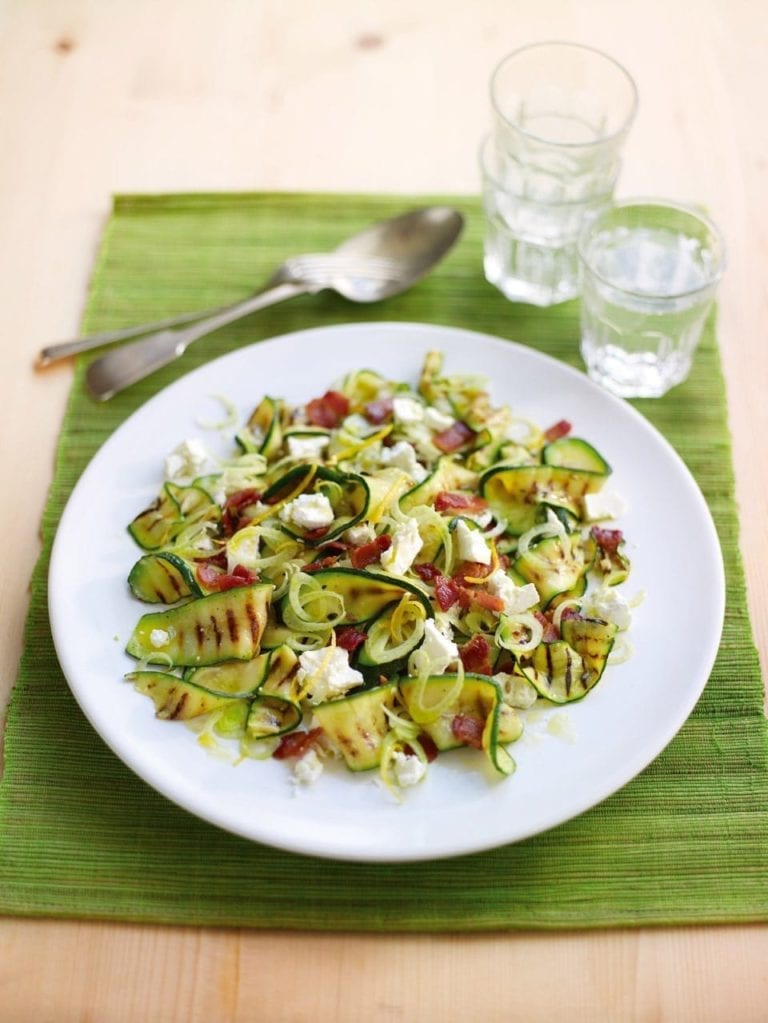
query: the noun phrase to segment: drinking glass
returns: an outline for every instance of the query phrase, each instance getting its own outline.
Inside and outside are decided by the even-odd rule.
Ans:
[[[725,264],[725,245],[717,226],[701,212],[667,201],[635,199],[613,204],[584,226],[577,245],[582,268],[581,350],[589,375],[614,393],[624,397],[659,397],[686,378]]]
[[[491,79],[491,95],[495,124],[492,140],[483,146],[482,164],[487,222],[485,261],[486,276],[510,299],[548,306],[578,295],[579,287],[576,242],[584,217],[611,200],[620,165],[620,151],[636,110],[637,94],[633,80],[621,64],[597,50],[574,43],[537,43],[515,51],[500,62]]]

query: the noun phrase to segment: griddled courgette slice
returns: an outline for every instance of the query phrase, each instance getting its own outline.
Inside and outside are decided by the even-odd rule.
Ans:
[[[585,549],[578,535],[566,536],[550,536],[533,545],[516,559],[513,565],[515,571],[524,581],[535,585],[545,609],[556,596],[577,589],[589,566],[587,561]]]
[[[358,624],[374,619],[390,604],[401,599],[405,593],[412,595],[423,605],[428,617],[434,617],[434,612],[428,597],[422,589],[407,580],[349,568],[327,568],[312,572],[312,578],[322,590],[327,590],[343,599],[345,611],[343,619],[335,621],[335,625]],[[322,600],[317,600],[312,603],[313,620],[323,621],[325,612]],[[274,629],[274,639],[283,642],[280,627]],[[288,598],[284,596],[282,604],[285,605]],[[328,612],[333,610],[329,601]]]
[[[170,541],[175,530],[181,529],[181,517],[178,506],[167,490],[163,490],[156,500],[147,508],[138,514],[128,526],[128,530],[138,546],[147,551],[152,551],[160,549]]]
[[[179,556],[169,552],[159,552],[144,555],[136,562],[128,576],[128,585],[134,596],[146,603],[174,604],[190,596],[200,596],[201,592],[191,565]]]
[[[615,624],[592,618],[568,618],[561,623],[561,633],[565,641],[581,656],[587,675],[587,688],[590,689],[600,680],[613,647],[618,629]]]
[[[456,674],[432,676],[424,681],[409,678],[400,681],[400,692],[407,710],[432,739],[439,750],[444,751],[463,746],[454,729],[454,719],[462,716],[478,719],[483,723],[482,746],[498,772],[507,776],[515,771],[515,762],[501,744],[518,738],[522,731],[519,720],[513,725],[514,712],[508,714],[505,710],[503,725],[501,721],[502,693],[497,683],[487,677],[466,673],[459,689]],[[434,718],[430,720],[430,708],[438,708]]]
[[[247,423],[247,429],[262,438],[258,451],[268,460],[272,458],[280,451],[283,440],[282,422],[284,411],[284,404],[283,400],[265,396],[253,411]]]
[[[127,528],[137,544],[146,551],[156,551],[167,546],[188,526],[203,521],[217,521],[220,517],[221,512],[209,493],[201,487],[194,484],[183,486],[170,482],[166,482],[161,493],[154,503],[134,518]]]
[[[256,584],[209,595],[161,612],[146,614],[140,619],[126,647],[127,654],[150,663],[169,663],[174,666],[203,666],[229,660],[250,660],[259,652],[261,637],[265,627],[272,588],[271,584]]]
[[[303,715],[300,707],[293,701],[272,695],[263,695],[259,694],[254,699],[250,707],[246,724],[246,731],[251,738],[266,738],[281,735],[294,730],[301,723]]]
[[[378,767],[381,761],[382,743],[389,729],[388,720],[384,708],[393,708],[397,693],[395,682],[313,707],[315,718],[323,730],[332,747],[340,753],[350,771],[363,771]]]
[[[507,522],[507,531],[518,536],[535,525],[538,505],[545,503],[563,507],[579,519],[583,518],[583,498],[586,493],[597,492],[602,486],[606,476],[592,471],[545,465],[520,465],[516,466],[495,466],[486,471],[480,478],[480,494],[485,497],[494,513]]]
[[[612,471],[610,466],[595,449],[592,445],[582,439],[574,437],[562,437],[546,445],[542,451],[542,460],[544,464],[588,471],[597,473],[607,477]]]
[[[527,679],[533,684],[540,696],[556,704],[561,704],[578,700],[584,697],[594,683],[590,679],[590,673],[579,653],[566,640],[559,640],[551,643],[540,643],[531,654],[518,657],[518,666]]]
[[[155,705],[157,718],[175,720],[188,720],[227,706],[237,701],[230,696],[216,695],[187,680],[171,674],[152,670],[131,672],[125,676],[134,686],[140,692],[151,697]]]
[[[245,697],[254,695],[263,684],[269,671],[270,653],[262,653],[247,661],[230,661],[193,669],[184,676],[186,680],[213,694],[235,697]]]

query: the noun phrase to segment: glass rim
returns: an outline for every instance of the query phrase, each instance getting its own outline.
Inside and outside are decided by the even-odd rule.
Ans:
[[[633,298],[644,299],[669,299],[684,298],[705,292],[715,286],[721,280],[727,265],[727,253],[725,241],[722,231],[707,214],[691,206],[671,200],[642,197],[634,197],[612,202],[585,223],[580,232],[577,241],[577,252],[580,263],[596,279],[614,291]],[[716,266],[705,284],[683,290],[650,293],[633,289],[618,285],[596,270],[589,261],[585,251],[587,238],[600,222],[608,215],[617,211],[644,207],[649,207],[661,211],[670,210],[690,217],[709,231],[719,249],[719,256]]]
[[[626,134],[634,119],[638,108],[638,89],[633,77],[625,67],[617,60],[598,48],[589,45],[566,40],[555,39],[530,43],[513,50],[498,61],[491,75],[489,86],[491,104],[496,114],[508,126],[530,140],[548,145],[566,149],[586,149],[604,145]],[[495,93],[496,81],[502,67],[514,58],[535,49],[543,49],[550,47],[562,47],[594,54],[614,66],[627,81],[631,92],[631,102],[630,109],[620,128],[597,139],[586,142],[557,142],[529,131],[513,123],[503,114]]]

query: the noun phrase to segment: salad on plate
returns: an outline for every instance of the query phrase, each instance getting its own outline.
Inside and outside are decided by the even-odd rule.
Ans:
[[[131,593],[151,608],[139,618],[125,650],[138,662],[127,678],[154,702],[157,716],[191,723],[203,745],[233,744],[239,756],[288,760],[299,783],[313,783],[329,761],[340,760],[352,773],[376,770],[395,793],[422,781],[435,758],[456,747],[475,747],[496,777],[511,775],[515,765],[509,748],[523,733],[526,712],[535,704],[562,705],[587,697],[619,650],[617,638],[630,624],[631,608],[620,589],[631,571],[623,532],[610,521],[625,511],[620,497],[605,486],[612,470],[598,451],[563,419],[542,427],[492,403],[483,377],[444,374],[442,355],[427,354],[416,385],[390,381],[370,369],[353,372],[297,408],[278,397],[264,396],[241,427],[231,415],[232,458],[215,461],[199,439],[184,440],[165,460],[165,481],[156,500],[130,523],[129,530],[142,552],[127,576]]]

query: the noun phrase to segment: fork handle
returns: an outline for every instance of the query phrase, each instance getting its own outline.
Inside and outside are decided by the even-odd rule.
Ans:
[[[307,292],[311,289],[305,284],[287,282],[268,285],[265,289],[243,301],[222,309],[185,329],[163,329],[97,358],[87,369],[85,380],[90,394],[98,400],[105,401],[126,388],[173,361],[182,354],[191,343],[227,324],[266,307]]]
[[[103,345],[144,335],[150,332],[194,322],[228,309],[230,305],[222,306],[185,313],[151,322],[85,336],[52,344],[41,349],[36,360],[36,365],[41,368],[67,357],[94,349]]]

